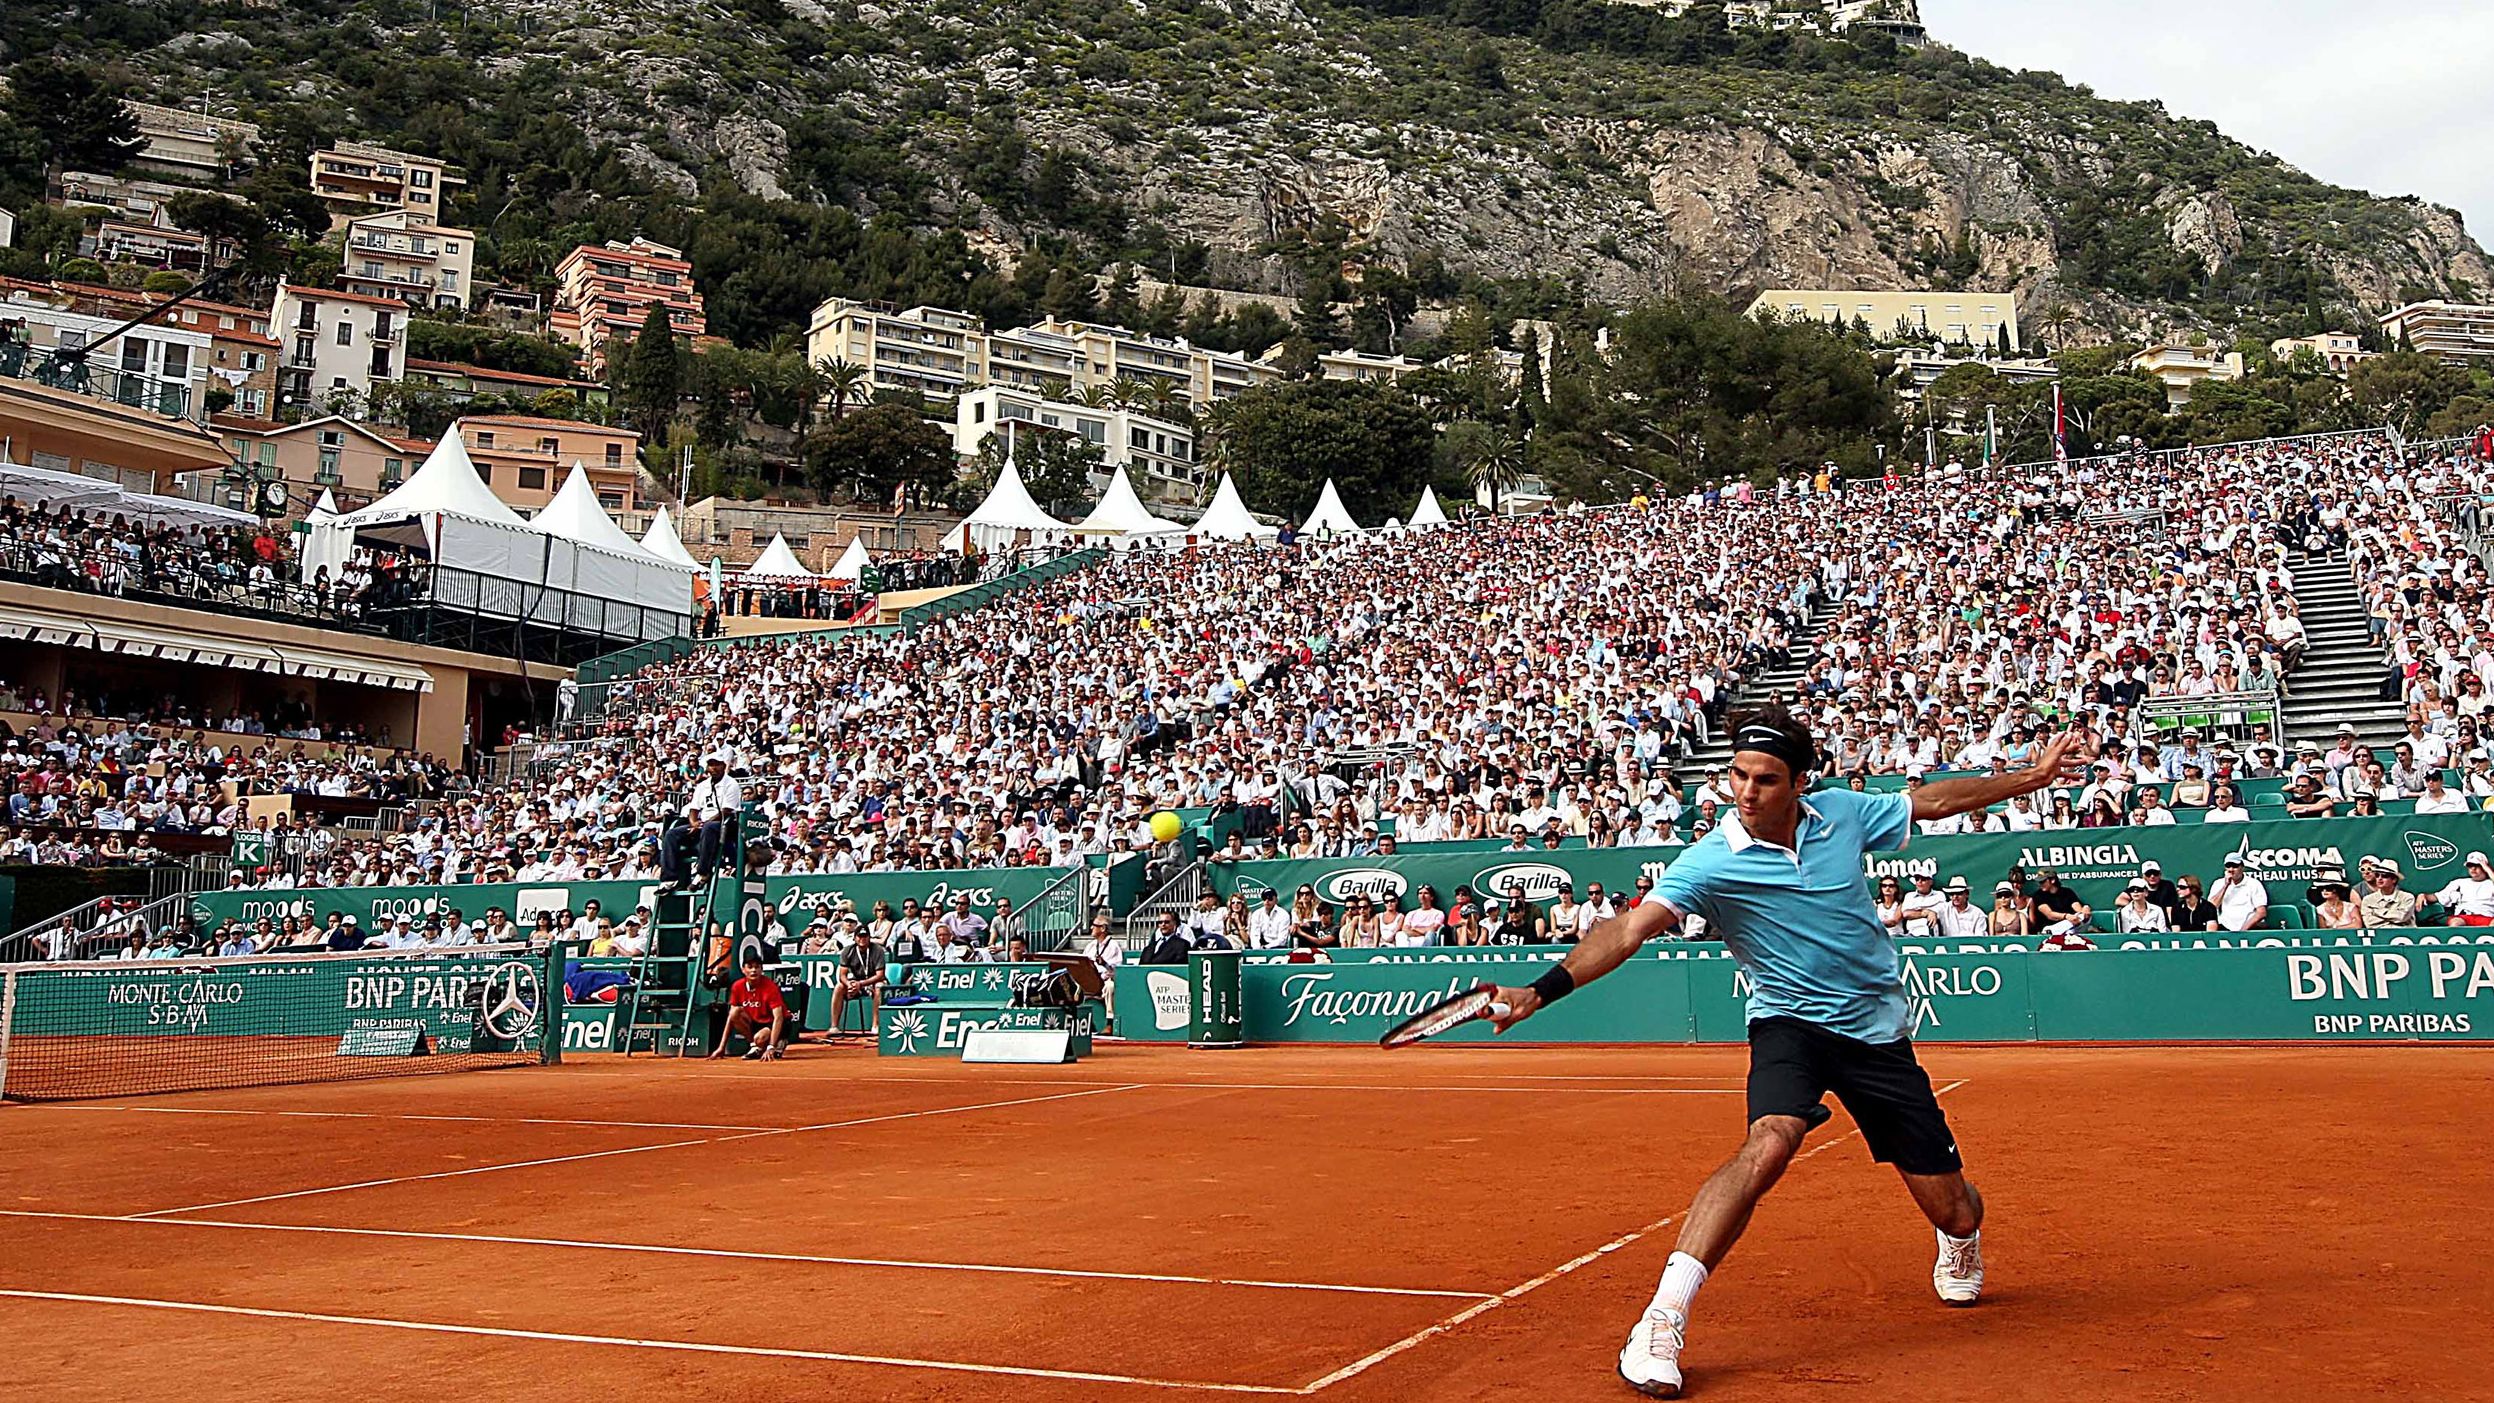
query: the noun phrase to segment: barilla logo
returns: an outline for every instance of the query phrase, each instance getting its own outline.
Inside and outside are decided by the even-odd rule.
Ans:
[[[2402,834],[2416,871],[2428,871],[2450,865],[2459,858],[2459,850],[2455,843],[2434,835],[2409,830]]]
[[[1565,869],[1554,865],[1537,863],[1516,863],[1484,871],[1476,879],[1477,889],[1507,900],[1545,901],[1557,896],[1561,887],[1572,883],[1572,875]]]
[[[1402,897],[1407,888],[1407,881],[1400,873],[1380,868],[1358,868],[1331,873],[1319,884],[1319,895],[1328,902],[1338,904],[1352,897],[1368,897],[1382,900]]]
[[[1166,971],[1154,970],[1146,973],[1146,987],[1152,1003],[1155,1027],[1159,1032],[1184,1029],[1188,1022],[1190,1003],[1187,981],[1183,976]]]

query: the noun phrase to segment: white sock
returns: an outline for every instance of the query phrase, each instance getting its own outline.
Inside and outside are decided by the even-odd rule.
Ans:
[[[1943,1243],[1960,1245],[1979,1242],[1980,1236],[1980,1227],[1969,1237],[1960,1238],[1947,1234],[1945,1230],[1935,1229]]]
[[[1685,1326],[1695,1294],[1708,1278],[1708,1269],[1697,1259],[1685,1253],[1675,1251],[1668,1261],[1651,1307],[1665,1309],[1675,1313]]]

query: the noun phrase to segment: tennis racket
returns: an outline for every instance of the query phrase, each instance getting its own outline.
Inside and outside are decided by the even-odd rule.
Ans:
[[[1502,1017],[1509,1012],[1509,1005],[1495,1000],[1496,986],[1483,982],[1468,991],[1448,996],[1400,1023],[1380,1038],[1380,1048],[1393,1049],[1408,1046],[1443,1034],[1465,1023],[1481,1019]]]

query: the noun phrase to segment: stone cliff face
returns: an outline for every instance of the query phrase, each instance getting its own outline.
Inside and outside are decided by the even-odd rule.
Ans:
[[[1270,245],[1295,230],[1337,224],[1365,255],[1404,259],[1425,249],[1493,278],[1557,277],[1604,301],[1703,290],[1741,300],[1768,286],[1929,286],[1948,278],[2056,307],[2071,336],[2194,319],[2180,307],[2078,285],[2061,261],[2079,191],[2119,197],[2127,257],[2161,238],[2175,264],[2218,286],[2248,253],[2297,258],[2325,275],[2351,310],[2393,305],[2405,291],[2494,292],[2488,259],[2449,210],[2327,189],[2159,110],[2105,102],[2029,74],[1970,98],[1945,66],[1900,77],[1702,65],[1691,69],[1501,43],[1434,21],[1370,21],[1361,10],[1283,0],[1113,1],[1104,7],[1057,0],[639,0],[629,17],[545,0],[479,0],[520,31],[485,67],[558,58],[565,107],[591,138],[654,189],[688,199],[725,184],[771,199],[807,190],[805,152],[790,149],[802,120],[827,113],[924,175],[933,213],[1003,259],[1051,232],[1026,208],[1001,207],[971,190],[984,121],[1007,114],[1031,152],[1076,152],[1089,190],[1211,251],[1214,278],[1259,292],[1294,293]],[[216,82],[228,50],[203,40],[165,45],[159,81],[169,94]],[[415,34],[413,22],[355,0],[335,4],[391,41]],[[1451,55],[1512,71],[1458,76]],[[323,95],[322,75],[302,76],[296,98]]]

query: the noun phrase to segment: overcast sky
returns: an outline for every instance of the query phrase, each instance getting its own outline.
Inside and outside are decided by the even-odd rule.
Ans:
[[[2004,67],[2050,70],[2112,99],[2156,99],[2179,115],[2212,121],[2227,134],[2327,181],[2390,196],[2411,194],[2459,210],[2480,242],[2494,236],[2494,161],[2486,153],[2494,127],[2483,93],[2484,58],[2494,50],[2494,4],[2479,0],[2202,0],[1921,0],[1922,19],[1935,39]],[[2474,94],[2466,75],[2478,69]]]

